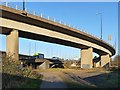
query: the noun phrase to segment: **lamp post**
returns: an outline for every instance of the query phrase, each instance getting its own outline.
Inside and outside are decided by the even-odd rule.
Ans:
[[[100,37],[102,41],[102,13],[98,13],[95,15],[100,15],[101,21],[101,37]]]

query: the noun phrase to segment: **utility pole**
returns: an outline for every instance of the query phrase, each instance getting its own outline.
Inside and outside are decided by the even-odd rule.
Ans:
[[[25,11],[25,0],[23,0],[23,11]]]
[[[102,12],[101,14],[101,40],[102,38]]]
[[[101,37],[100,37],[102,41],[102,13],[97,13],[97,15],[100,15],[101,19],[100,17],[101,21]]]
[[[116,35],[115,37],[115,50],[116,48]]]
[[[29,55],[30,57],[31,47],[31,43],[29,41]]]
[[[36,41],[35,43],[35,55],[36,53]]]

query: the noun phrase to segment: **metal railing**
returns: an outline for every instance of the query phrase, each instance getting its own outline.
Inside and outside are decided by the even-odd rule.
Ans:
[[[32,10],[26,8],[25,11],[29,14],[35,15],[48,20],[61,24],[67,26],[71,28],[73,28],[81,31],[82,30],[75,28],[77,27],[73,27],[73,26],[62,21],[51,17],[49,16],[47,16],[41,13],[36,12]],[[22,7],[16,5],[8,2],[2,2],[1,5],[12,8],[18,10],[22,10]]]
[[[55,22],[61,24],[70,28],[72,28],[80,31],[85,33],[90,34],[90,35],[95,37],[98,38],[98,37],[85,31],[84,29],[84,31],[80,29],[75,26],[68,24],[60,20],[53,18],[49,16],[47,16],[41,13],[36,12],[32,10],[26,8],[25,11],[29,14],[35,15],[42,18]],[[1,5],[12,8],[18,10],[22,10],[24,9],[20,6],[18,6],[14,4],[7,2],[2,2],[1,4],[0,2]],[[100,38],[99,37],[99,39],[100,39]]]
[[[96,38],[100,39],[101,38],[91,33],[86,32],[84,29],[77,28],[77,27],[66,23],[60,20],[53,18],[49,16],[47,16],[41,13],[36,12],[32,10],[26,8],[25,11],[29,14],[36,15],[37,16],[51,21],[54,22],[61,24],[70,28],[72,28],[78,30],[82,32],[90,35]],[[0,4],[4,6],[12,8],[18,10],[22,10],[24,9],[20,6],[18,6],[14,4],[7,2],[1,2]],[[103,39],[103,41],[104,41],[104,40]],[[105,42],[106,42],[106,41],[105,40]],[[112,46],[112,45],[111,44],[111,46]]]

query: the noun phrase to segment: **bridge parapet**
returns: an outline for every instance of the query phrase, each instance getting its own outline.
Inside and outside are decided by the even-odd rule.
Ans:
[[[59,24],[61,24],[70,28],[72,28],[78,30],[82,32],[90,35],[99,39],[101,38],[95,35],[93,35],[93,34],[88,32],[83,29],[77,27],[73,25],[67,24],[69,23],[64,22],[61,20],[56,19],[52,17],[44,15],[44,14],[37,12],[36,12],[33,10],[32,10],[25,8],[25,11],[29,14],[31,14],[39,17],[42,18],[46,19],[50,21],[55,22]],[[7,2],[2,2],[1,4],[0,2],[1,5],[11,8],[18,10],[22,10],[24,9],[20,6]]]

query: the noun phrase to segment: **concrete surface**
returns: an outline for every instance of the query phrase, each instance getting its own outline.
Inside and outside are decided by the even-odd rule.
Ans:
[[[18,30],[12,30],[9,35],[6,36],[6,52],[9,57],[13,58],[13,60],[19,60],[18,53],[19,55],[19,47],[18,49],[19,45],[18,47],[19,43],[18,39],[19,40],[18,38],[19,36]]]
[[[101,58],[101,67],[104,67],[107,63],[109,68],[110,64],[110,58],[109,54],[105,55],[102,55]]]
[[[93,66],[93,59],[92,61],[93,57],[93,48],[89,48],[85,49],[82,49],[81,52],[81,68],[92,68]]]
[[[50,68],[50,62],[48,61],[43,62],[40,66],[39,64],[39,68],[46,69]]]

